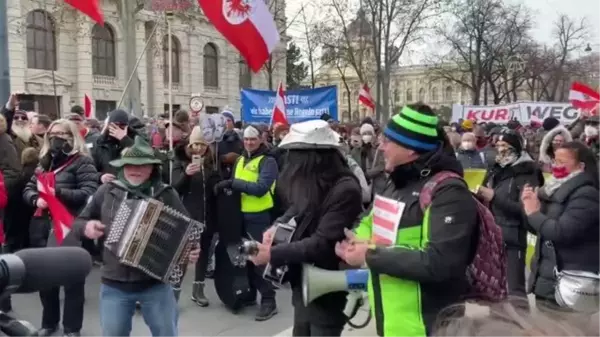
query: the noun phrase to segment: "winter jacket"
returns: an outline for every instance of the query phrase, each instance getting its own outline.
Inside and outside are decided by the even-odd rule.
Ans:
[[[271,258],[270,263],[274,266],[288,265],[289,269],[288,277],[292,287],[292,299],[297,315],[313,324],[343,326],[346,319],[342,312],[346,302],[346,292],[333,292],[319,297],[305,307],[302,301],[302,278],[301,274],[302,264],[310,264],[323,269],[332,270],[338,270],[341,262],[335,253],[335,244],[345,238],[344,229],[350,228],[361,212],[362,204],[360,187],[355,177],[349,175],[340,177],[323,198],[322,207],[313,213],[305,211],[297,211],[293,205],[279,221],[286,223],[294,216],[298,227],[290,244],[274,246],[271,250]]]
[[[98,189],[98,184],[96,179],[97,173],[92,160],[89,156],[77,153],[58,162],[52,162],[50,156],[41,159],[39,169],[44,172],[53,171],[67,163],[67,166],[58,172],[55,177],[55,195],[72,215],[77,215],[80,210],[85,206],[88,199]],[[30,224],[30,230],[31,242],[36,241],[35,246],[42,246],[42,242],[49,239],[48,236],[50,228],[49,218],[47,218],[48,212],[46,209],[42,220],[34,216]],[[34,174],[23,191],[23,200],[30,206],[36,208],[36,203],[39,196],[37,186],[37,176]],[[65,245],[79,245],[79,241],[71,239],[69,235],[62,244]]]
[[[97,141],[100,136],[100,133],[88,128],[85,134],[84,140],[86,145],[86,146],[91,153]]]
[[[599,191],[593,184],[592,180],[586,174],[582,173],[569,179],[550,196],[546,194],[543,188],[538,189],[538,197],[541,203],[541,210],[528,216],[527,218],[529,226],[534,230],[538,237],[532,262],[528,287],[528,291],[539,297],[554,301],[554,287],[556,281],[554,271],[558,258],[559,268],[567,270],[580,270],[598,273],[600,268],[599,252]]]
[[[32,147],[38,150],[40,149],[44,139],[32,133],[29,139],[23,139],[11,131],[15,112],[14,108],[10,109],[5,105],[0,112],[4,117],[6,121],[7,130],[12,139],[17,152],[17,157],[20,158],[23,151],[27,148]]]
[[[11,137],[7,132],[8,130],[7,121],[4,114],[0,114],[0,171],[3,173],[5,181],[5,186],[9,194],[13,194],[14,188],[18,183],[21,176],[21,162],[16,150],[15,146]],[[20,195],[21,191],[15,191]]]
[[[423,155],[417,161],[397,167],[390,175],[387,186],[380,195],[404,203],[395,243],[392,247],[377,247],[367,250],[366,263],[370,271],[369,298],[379,336],[421,336],[430,335],[438,314],[445,308],[460,301],[467,291],[466,268],[473,259],[477,237],[477,207],[466,184],[459,179],[450,179],[441,183],[432,194],[432,203],[424,213],[419,205],[419,196],[425,184],[438,172],[449,171],[462,175],[464,170],[454,156],[441,150]],[[362,219],[356,231],[357,237],[367,240],[373,236],[374,217],[372,209],[370,214]]]
[[[456,153],[456,157],[461,164],[464,169],[484,169],[487,167],[484,153],[477,150],[466,150],[459,148]]]
[[[259,174],[258,182],[250,182],[234,179],[231,187],[234,191],[254,196],[260,197],[268,193],[272,193],[270,189],[277,178],[279,173],[278,167],[275,158],[268,155],[270,150],[262,144],[257,151],[251,154],[244,150],[242,155],[246,163],[259,156],[264,155],[258,166]],[[271,209],[266,211],[254,213],[243,213],[244,222],[244,226],[246,230],[253,238],[258,239],[262,238],[262,232],[271,225]],[[235,164],[234,166],[232,176],[235,172]]]
[[[101,175],[107,173],[115,175],[117,174],[117,169],[109,164],[112,160],[120,158],[122,150],[133,145],[135,137],[137,134],[132,128],[128,128],[128,135],[119,141],[109,136],[106,130],[98,137],[94,146],[90,150],[91,153],[98,172],[98,182]]]
[[[364,173],[357,162],[349,155],[346,155],[346,159],[351,170],[354,174],[360,184],[362,197],[362,201],[365,205],[371,202],[371,187],[367,181]]]
[[[220,178],[216,170],[212,167],[204,166],[203,170],[191,176],[185,173],[187,167],[191,162],[191,156],[188,149],[186,141],[175,148],[175,157],[173,173],[173,186],[180,196],[183,203],[192,218],[203,223],[207,226],[213,228],[216,226],[217,220],[216,197],[213,192],[214,187]]]
[[[223,157],[229,153],[234,153],[240,156],[244,150],[243,143],[241,136],[234,130],[229,130],[225,132],[222,140],[217,144],[217,153],[219,165],[219,171],[223,179],[229,179],[233,174],[233,163],[228,163],[224,162]]]
[[[526,249],[527,243],[527,222],[524,216],[520,199],[523,188],[528,184],[534,187],[543,185],[544,179],[541,171],[531,157],[524,151],[515,163],[509,166],[501,167],[497,164],[487,172],[486,176],[483,181],[482,186],[486,186],[494,190],[494,197],[490,204],[490,208],[498,225],[502,228],[503,235],[503,239],[508,248]]]
[[[546,133],[543,137],[539,149],[539,161],[542,166],[542,170],[545,172],[551,172],[551,165],[553,160],[554,154],[553,156],[552,141],[556,135],[560,134],[565,138],[565,143],[573,140],[571,133],[564,126],[560,125],[554,128]]]
[[[113,183],[102,184],[94,194],[90,201],[75,220],[73,224],[72,232],[78,238],[83,238],[86,224],[89,220],[98,220],[105,225],[104,236],[108,235],[115,216],[124,197],[135,199],[139,197],[132,193],[127,193]],[[102,282],[117,286],[121,286],[124,290],[136,291],[144,290],[145,285],[149,287],[161,282],[153,279],[137,269],[120,264],[115,254],[107,249],[103,249],[103,259],[104,265],[102,269]],[[166,185],[161,182],[157,166],[151,178],[154,182],[149,196],[162,202],[166,205],[188,216],[188,214],[177,193],[171,186]]]
[[[4,219],[4,211],[7,205],[8,201],[8,194],[6,189],[3,175],[1,171],[0,172],[0,244],[4,245],[5,241],[5,235],[3,219]]]

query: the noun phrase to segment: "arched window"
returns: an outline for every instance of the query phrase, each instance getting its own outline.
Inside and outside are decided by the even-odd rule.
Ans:
[[[438,89],[436,87],[432,87],[434,88],[431,88],[431,101],[432,103],[436,103],[438,100]]]
[[[204,64],[204,87],[218,88],[219,83],[218,78],[218,54],[216,46],[211,43],[209,43],[204,46],[204,58],[203,56]]]
[[[252,75],[249,67],[244,59],[240,59],[239,64],[239,87],[240,89],[245,88],[250,88],[251,86]]]
[[[419,90],[418,97],[418,101],[422,103],[426,102],[425,101],[425,90],[424,88],[420,88]]]
[[[413,100],[413,98],[412,89],[407,89],[406,92],[406,101],[407,103],[411,103]]]
[[[94,75],[98,75],[114,77],[116,76],[115,39],[113,30],[106,23],[103,27],[97,24],[93,27],[92,34],[92,68]]]
[[[35,10],[28,13],[26,20],[27,26],[26,30],[27,34],[27,39],[26,43],[27,51],[27,67],[32,69],[57,70],[56,55],[56,34],[54,22],[50,14],[45,11],[39,10]]]
[[[453,90],[451,86],[447,86],[445,90],[445,94],[444,99],[446,102],[452,102],[453,100]]]
[[[171,52],[172,58],[171,63],[172,83],[180,83],[180,45],[179,41],[176,36],[171,35]],[[163,38],[163,77],[164,83],[168,83],[169,79],[169,71],[168,73],[169,65],[169,38],[166,34]]]

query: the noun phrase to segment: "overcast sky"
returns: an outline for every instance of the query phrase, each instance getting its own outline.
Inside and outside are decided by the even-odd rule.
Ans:
[[[590,41],[591,47],[596,51],[600,51],[600,0],[504,0],[510,3],[522,3],[529,7],[533,12],[536,25],[533,31],[534,36],[537,40],[544,41],[550,44],[554,43],[552,36],[553,23],[560,14],[566,14],[572,17],[581,18],[585,17],[587,21],[593,36]],[[299,11],[305,4],[307,11],[312,11],[310,3],[314,3],[314,0],[292,0],[286,2],[286,8],[288,20],[291,20]],[[302,46],[304,38],[302,32],[303,27],[299,23],[291,26],[287,33],[291,36]],[[426,44],[415,48],[424,52],[429,48]],[[416,54],[415,57],[410,57],[413,61],[420,58]],[[307,13],[309,17],[314,13]]]

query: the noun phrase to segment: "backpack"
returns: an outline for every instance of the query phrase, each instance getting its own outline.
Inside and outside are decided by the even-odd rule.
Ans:
[[[472,299],[496,302],[506,299],[508,294],[506,254],[501,229],[496,223],[493,215],[488,208],[484,205],[473,195],[479,217],[478,226],[479,231],[477,244],[475,254],[473,260],[467,267],[466,274],[470,287],[468,295],[468,299]],[[466,184],[461,176],[453,172],[443,171],[434,175],[425,185],[420,192],[419,201],[421,209],[425,211],[432,201],[432,196],[437,186],[446,180],[454,178],[459,179]]]

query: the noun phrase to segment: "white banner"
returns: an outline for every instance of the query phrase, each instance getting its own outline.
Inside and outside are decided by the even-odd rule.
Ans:
[[[562,124],[569,124],[576,120],[579,115],[579,110],[569,103],[549,102],[521,102],[503,105],[481,106],[466,105],[454,104],[452,110],[452,121],[457,121],[461,118],[475,120],[478,122],[493,122],[497,124],[507,124],[511,119],[515,118],[523,124],[529,124],[533,116],[537,116],[538,119],[542,121],[546,118],[551,117],[557,118]]]

